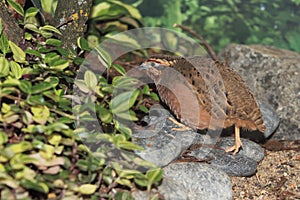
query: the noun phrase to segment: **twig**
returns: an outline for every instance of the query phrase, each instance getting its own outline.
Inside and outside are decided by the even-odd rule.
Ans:
[[[215,53],[212,48],[201,35],[198,34],[194,31],[185,26],[178,24],[174,24],[173,27],[178,27],[187,32],[193,35],[201,41],[201,42],[205,47],[209,53],[213,60],[218,61],[218,59]]]

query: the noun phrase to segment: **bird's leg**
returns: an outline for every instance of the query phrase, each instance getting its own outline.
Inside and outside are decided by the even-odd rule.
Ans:
[[[183,124],[177,121],[173,118],[172,117],[168,117],[168,119],[181,128],[172,128],[172,130],[179,131],[186,131],[191,130],[191,128],[186,126]]]
[[[226,152],[230,152],[233,151],[233,155],[234,155],[238,152],[240,147],[242,147],[242,143],[240,139],[240,128],[236,126],[235,127],[235,145],[225,150]]]

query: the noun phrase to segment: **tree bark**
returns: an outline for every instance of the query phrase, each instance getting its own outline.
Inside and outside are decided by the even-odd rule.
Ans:
[[[67,49],[76,50],[77,46],[76,43],[78,37],[83,36],[85,32],[87,27],[86,22],[87,22],[92,4],[92,0],[65,0],[61,1],[58,1],[57,7],[56,9],[54,18],[55,22],[54,26],[58,27],[62,34],[57,37],[63,42],[63,47]]]
[[[18,22],[17,21],[13,16],[9,9],[4,2],[4,1],[1,0],[0,3],[0,17],[2,21],[3,31],[3,32],[7,37],[9,40],[13,42],[19,46],[23,45],[23,38],[24,36],[23,31],[19,26]]]

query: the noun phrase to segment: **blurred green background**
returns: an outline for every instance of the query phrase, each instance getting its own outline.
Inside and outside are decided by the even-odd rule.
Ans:
[[[123,2],[132,5],[138,9],[142,16],[142,22],[144,26],[155,26],[172,28],[173,23],[182,24],[191,28],[201,35],[210,43],[214,50],[218,52],[225,46],[230,43],[249,44],[262,44],[275,46],[281,48],[288,49],[300,52],[300,0],[275,0],[271,1],[265,0],[249,0],[247,1],[237,0],[166,0],[162,1],[158,0],[124,0]]]

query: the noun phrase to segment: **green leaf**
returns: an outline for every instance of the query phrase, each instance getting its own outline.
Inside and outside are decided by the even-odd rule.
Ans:
[[[21,141],[21,142],[7,146],[8,147],[4,148],[3,153],[6,157],[10,158],[14,156],[15,154],[24,152],[32,149],[32,144],[29,142],[25,141]]]
[[[2,18],[0,18],[0,35],[2,35],[3,28],[2,23]]]
[[[54,146],[46,144],[45,144],[41,150],[40,153],[41,156],[47,160],[52,159],[54,154]]]
[[[77,40],[77,45],[78,45],[80,49],[87,51],[90,51],[91,49],[89,46],[88,42],[85,38],[81,37],[80,36]]]
[[[149,185],[149,183],[147,177],[143,174],[136,174],[134,180],[135,183],[140,186],[145,187]]]
[[[3,34],[2,21],[1,17],[0,19],[0,49],[4,55],[9,52],[9,47],[8,40],[5,34]]]
[[[100,57],[98,57],[100,62],[108,69],[111,67],[112,61],[110,55],[105,51],[101,48],[99,47],[97,47],[95,48]]]
[[[55,145],[53,146],[58,146],[62,139],[62,136],[57,134],[53,134],[55,135],[51,135],[48,140],[50,144]]]
[[[10,110],[11,112],[11,106],[9,104],[3,103],[2,102],[1,112],[5,114],[9,112]]]
[[[11,158],[10,163],[11,167],[14,169],[21,169],[25,167],[25,164],[32,164],[38,161],[36,159],[29,156],[29,155],[18,153],[20,154],[17,154]]]
[[[12,8],[19,14],[23,17],[24,17],[24,11],[21,5],[15,1],[13,0],[7,0],[7,1]]]
[[[144,105],[140,105],[139,104],[138,109],[145,113],[149,113],[149,109],[145,106]]]
[[[40,28],[41,31],[49,31],[54,32],[60,35],[61,35],[61,32],[57,29],[55,27],[48,25],[46,25]]]
[[[33,180],[36,176],[37,172],[36,172],[28,167],[27,167],[23,165],[23,167],[18,169],[21,169],[21,171],[19,171],[15,174],[15,178],[18,180],[22,179]],[[25,162],[32,163],[27,161],[29,160],[22,160],[21,162],[27,163]],[[25,156],[29,158],[27,159],[36,160],[34,159],[33,159],[28,156]],[[11,165],[13,165],[12,163]]]
[[[45,104],[45,100],[42,95],[31,95],[27,100],[26,102],[31,105],[41,105]]]
[[[59,70],[63,70],[67,68],[69,66],[69,62],[70,61],[61,59],[57,61],[56,61],[53,63],[51,63],[51,69]]]
[[[0,37],[0,49],[4,55],[8,53],[9,51],[9,45],[8,40],[5,34],[2,34]]]
[[[45,43],[48,45],[56,46],[57,47],[61,46],[62,43],[61,40],[50,38],[51,39],[47,39]]]
[[[61,132],[65,130],[68,130],[69,128],[69,126],[65,124],[58,122],[54,122],[56,123],[53,123],[47,126],[47,133],[48,131],[52,133],[52,132],[56,131],[57,132]]]
[[[149,95],[150,95],[150,90],[149,85],[145,85],[142,90],[142,94]]]
[[[0,132],[0,145],[1,145],[5,144],[8,140],[7,134],[5,132],[1,131]]]
[[[125,75],[126,71],[125,70],[121,65],[115,64],[114,63],[113,68],[122,75]]]
[[[129,110],[134,104],[140,92],[138,91],[140,90],[135,90],[131,91],[128,91],[120,94],[116,96],[112,99],[110,103],[110,107],[113,113],[120,113]]]
[[[50,76],[52,77],[47,77],[49,78],[45,79],[45,82],[49,82],[52,86],[53,88],[57,86],[59,83],[59,78],[57,77]]]
[[[6,116],[3,118],[3,122],[6,122],[4,123],[10,124],[17,121],[20,117],[19,115],[15,114],[13,115]]]
[[[50,52],[46,54],[45,57],[45,62],[48,63],[54,63],[54,62],[59,60],[60,59],[60,55],[57,54],[57,52]]]
[[[52,14],[53,15],[55,11],[55,9],[57,5],[57,1],[55,0],[41,0],[42,7],[46,13]]]
[[[10,176],[6,173],[0,172],[1,185],[2,184],[6,185],[14,189],[18,188],[19,186],[19,182],[15,180]],[[6,198],[3,196],[2,195],[3,190],[2,189],[1,196],[3,199],[12,199],[14,198],[12,195],[12,198]]]
[[[26,55],[24,51],[14,43],[12,41],[8,41],[10,47],[13,53],[13,57],[16,62],[23,63],[27,63],[26,59]]]
[[[123,178],[119,179],[116,181],[118,184],[126,186],[131,187],[131,181],[127,179],[121,179]]]
[[[22,76],[22,69],[19,64],[13,61],[10,62],[11,75],[17,79],[20,79]]]
[[[38,107],[31,107],[31,111],[33,115],[32,119],[36,122],[43,125],[46,123],[50,115],[50,112],[47,106],[40,106]]]
[[[127,120],[134,121],[138,121],[138,119],[135,114],[134,111],[130,111],[130,110],[128,111],[115,113],[117,117],[118,116],[120,118]]]
[[[50,89],[53,87],[51,83],[47,82],[43,82],[38,84],[37,84],[33,86],[32,85],[31,93],[33,94],[37,94]]]
[[[89,35],[88,38],[87,37],[89,47],[93,49],[94,48],[99,45],[99,37],[98,37],[94,35]]]
[[[162,169],[160,168],[154,168],[156,169],[151,169],[146,172],[146,176],[151,184],[159,182],[162,178]]]
[[[27,24],[25,24],[24,28],[32,31],[36,33],[40,34],[41,32],[37,27],[36,25],[29,23]]]
[[[126,8],[129,13],[132,17],[136,19],[140,19],[142,18],[140,12],[134,7],[128,4],[124,3],[120,1],[113,1],[114,3],[123,7]]]
[[[27,49],[25,52],[25,53],[36,56],[37,57],[41,58],[42,56],[43,55],[39,52],[35,50],[31,49]]]
[[[3,86],[18,86],[20,83],[21,82],[17,79],[8,79],[4,81]]]
[[[1,65],[0,70],[0,77],[6,77],[8,75],[10,70],[9,63],[6,58],[2,57],[0,57],[0,67]]]
[[[30,81],[22,80],[19,86],[19,88],[20,88],[22,92],[29,94],[31,93],[31,90],[32,86]]]
[[[129,128],[125,126],[121,126],[116,129],[118,130],[122,133],[125,134],[126,138],[129,139],[130,138],[132,134],[132,130]]]
[[[153,92],[151,92],[150,95],[152,98],[153,99],[157,101],[159,101],[159,98],[157,94]]]
[[[22,186],[23,187],[27,189],[28,189],[44,193],[45,194],[46,194],[50,191],[49,190],[48,186],[44,183],[38,183],[32,180],[22,179],[20,182]]]
[[[122,76],[118,76],[113,79],[113,83],[111,84],[117,88],[119,88],[130,89],[135,87],[139,81],[138,79],[130,77]]]
[[[137,170],[125,169],[118,169],[119,168],[117,165],[118,173],[119,177],[122,178],[130,179],[135,178],[133,177],[137,174],[141,174],[141,172]]]
[[[132,193],[125,191],[121,191],[123,192],[116,192],[116,194],[114,196],[115,200],[134,200],[134,199],[131,194]],[[127,185],[129,183],[126,181],[126,178],[124,181],[121,182],[125,184],[121,184],[124,185],[126,185],[129,187],[132,187],[130,186],[132,185]],[[126,184],[124,182],[125,181],[128,183]],[[122,183],[120,183],[118,183],[120,184]]]
[[[139,150],[141,151],[145,149],[129,141],[120,141],[115,144],[120,148],[122,148],[128,150]]]
[[[100,119],[103,123],[107,123],[107,124],[112,122],[113,118],[113,116],[111,112],[107,109],[103,108],[99,108],[99,114],[98,114]]]
[[[82,185],[78,188],[78,192],[85,195],[90,195],[94,193],[95,193],[96,190],[98,186],[96,185],[88,184],[84,184]]]
[[[97,79],[96,75],[91,71],[89,70],[87,70],[84,75],[84,80],[87,87],[94,91],[96,88],[98,82]]]
[[[31,7],[27,9],[25,13],[25,20],[30,17],[35,17],[36,15],[39,11],[39,9],[34,7]]]
[[[74,83],[79,89],[80,90],[85,93],[88,93],[90,91],[86,84],[83,80],[75,80]]]

